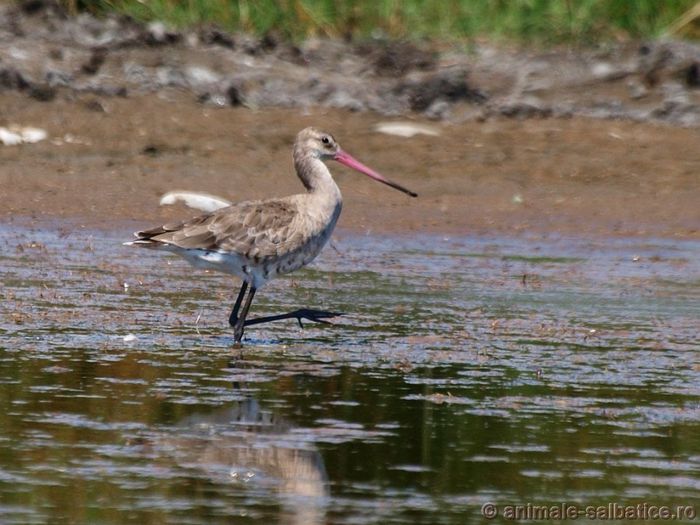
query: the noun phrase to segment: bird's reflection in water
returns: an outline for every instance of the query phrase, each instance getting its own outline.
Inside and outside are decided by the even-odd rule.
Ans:
[[[327,476],[322,456],[311,441],[303,438],[288,421],[268,409],[264,409],[256,399],[249,398],[210,413],[196,413],[182,420],[178,425],[173,437],[164,439],[160,444],[181,467],[196,470],[219,483],[235,484],[251,495],[276,498],[281,508],[280,523],[292,525],[312,525],[325,523],[325,510],[329,493]]]

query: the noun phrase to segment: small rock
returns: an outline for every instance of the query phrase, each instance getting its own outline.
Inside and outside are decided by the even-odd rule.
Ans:
[[[156,157],[160,155],[162,153],[162,149],[160,146],[153,144],[149,144],[144,147],[141,151],[142,154],[145,155],[152,157]]]
[[[547,105],[537,97],[531,96],[519,97],[512,100],[508,100],[502,103],[497,106],[497,111],[500,115],[511,118],[525,119],[528,118],[547,118],[552,116],[553,112],[552,108]]]
[[[220,79],[219,75],[207,68],[199,66],[192,66],[186,69],[186,73],[190,86],[200,86],[204,84],[212,84],[217,83]]]
[[[97,73],[104,63],[106,59],[107,55],[107,50],[102,47],[98,47],[93,50],[89,59],[81,66],[81,70],[84,74],[93,75]]]
[[[32,15],[37,13],[43,10],[49,6],[55,6],[55,2],[52,2],[48,0],[24,0],[19,3],[20,4],[20,8],[25,14]]]
[[[230,85],[226,92],[229,104],[232,106],[239,106],[244,104],[244,98],[241,91],[238,87],[234,85]]]
[[[162,22],[156,21],[147,25],[145,37],[146,43],[150,45],[163,45],[175,43],[181,39],[181,34],[170,29]]]
[[[198,35],[200,40],[203,44],[214,45],[218,45],[230,49],[235,49],[235,42],[232,36],[215,27],[209,27],[201,30]]]
[[[91,99],[84,102],[84,106],[88,109],[92,111],[103,113],[106,113],[106,110],[104,106],[99,100],[95,99]]]
[[[598,62],[592,66],[591,71],[592,75],[598,79],[604,79],[612,75],[615,70],[611,64],[604,62]]]
[[[645,97],[649,94],[649,90],[642,84],[635,81],[633,81],[628,84],[629,94],[631,99],[637,100]]]
[[[44,102],[49,102],[55,99],[57,92],[56,88],[47,84],[34,84],[29,87],[28,94],[31,97],[39,101]]]
[[[686,85],[692,88],[696,88],[700,87],[700,62],[697,61],[692,63],[686,68],[685,73],[685,81]]]
[[[277,48],[280,44],[283,39],[279,33],[273,29],[272,30],[268,30],[260,41],[260,48],[264,51],[270,52]]]
[[[4,127],[0,127],[0,143],[10,146],[17,145],[22,143],[22,139],[20,134],[11,131]]]
[[[58,61],[62,61],[64,58],[64,53],[62,49],[60,48],[51,48],[48,53],[50,58],[53,60]]]
[[[13,67],[6,67],[1,69],[0,70],[0,87],[8,89],[22,90],[26,89],[30,86],[30,82],[23,76],[23,74]]]
[[[487,96],[479,90],[469,85],[466,71],[460,70],[450,70],[431,75],[418,82],[401,83],[394,89],[400,93],[407,93],[409,97],[409,103],[412,110],[417,111],[423,111],[427,109],[437,100],[442,100],[453,102],[464,100],[476,103],[482,103],[487,100]]]
[[[438,120],[445,119],[449,115],[450,109],[450,104],[445,100],[436,100],[424,111],[424,115],[428,118],[432,120]]]
[[[21,133],[22,139],[24,143],[34,143],[39,142],[46,139],[48,135],[46,131],[42,129],[38,128],[30,127],[21,128]]]
[[[437,64],[437,53],[420,48],[408,41],[386,41],[378,42],[365,42],[356,47],[356,52],[361,56],[367,56],[371,62],[375,73],[384,76],[401,76],[412,70],[420,70],[425,71],[434,70]]]
[[[51,70],[46,72],[44,79],[48,86],[52,87],[70,87],[73,81],[73,77],[68,73],[61,71]]]
[[[47,138],[48,134],[45,130],[39,128],[16,126],[11,126],[9,127],[0,127],[0,143],[7,145],[16,145],[25,143],[29,144],[39,142]]]
[[[205,92],[198,95],[197,100],[200,103],[204,104],[208,104],[219,107],[224,107],[230,104],[229,103],[227,97],[221,94]]]
[[[380,122],[374,126],[374,130],[381,133],[409,138],[420,134],[432,136],[440,136],[440,131],[436,128],[431,126],[409,122],[404,122],[399,121],[395,122]]]
[[[95,91],[97,93],[102,94],[106,96],[114,96],[122,98],[126,98],[128,95],[128,90],[126,86],[104,86]]]

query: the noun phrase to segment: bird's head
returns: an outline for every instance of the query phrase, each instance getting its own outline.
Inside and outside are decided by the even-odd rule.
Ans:
[[[358,161],[348,153],[342,150],[332,135],[316,128],[309,127],[302,130],[297,136],[294,147],[294,155],[295,161],[310,157],[322,160],[334,160],[367,176],[401,191],[413,197],[417,197],[416,193],[409,190],[400,185],[389,180],[370,168]]]
[[[332,160],[340,149],[339,145],[331,134],[313,127],[308,127],[301,131],[297,136],[294,148],[296,152],[304,153],[323,160]]]

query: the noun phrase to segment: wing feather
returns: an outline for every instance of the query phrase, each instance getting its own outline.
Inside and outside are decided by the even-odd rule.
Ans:
[[[208,214],[202,215],[181,223],[165,225],[136,233],[136,244],[171,245],[186,249],[200,249],[208,251],[219,251],[235,253],[250,258],[263,258],[280,255],[290,249],[290,242],[295,245],[299,244],[303,237],[295,227],[299,217],[299,208],[295,201],[288,199],[275,199],[262,201],[248,201],[227,207]]]

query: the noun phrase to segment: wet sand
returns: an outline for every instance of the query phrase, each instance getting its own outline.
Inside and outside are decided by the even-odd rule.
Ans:
[[[176,32],[158,24],[144,25],[124,17],[70,16],[55,3],[40,1],[0,7],[0,125],[34,126],[48,130],[48,141],[26,146],[0,146],[0,221],[74,219],[90,228],[123,229],[125,219],[143,225],[190,216],[191,210],[158,208],[159,196],[174,189],[207,191],[234,201],[289,194],[302,190],[291,166],[291,146],[297,132],[308,124],[326,128],[357,158],[421,194],[416,200],[376,184],[337,165],[331,167],[346,198],[339,228],[357,232],[492,234],[569,234],[698,238],[700,234],[700,80],[700,46],[685,41],[627,42],[594,49],[516,50],[476,42],[470,51],[454,44],[310,39],[297,45],[270,35],[262,38],[202,27]],[[440,136],[418,136],[408,139],[376,133],[375,124],[394,119],[427,123],[440,130]]]
[[[381,134],[373,130],[375,124],[389,119],[377,115],[330,110],[215,108],[201,106],[188,95],[174,90],[148,95],[99,99],[88,95],[42,103],[15,92],[0,93],[3,121],[46,128],[50,138],[37,144],[0,147],[0,185],[2,192],[1,220],[70,218],[90,227],[111,229],[126,219],[146,224],[192,215],[188,209],[158,207],[159,196],[172,189],[207,191],[234,201],[294,193],[302,189],[291,164],[291,145],[298,130],[311,124],[332,131],[343,147],[367,164],[419,193],[414,200],[332,163],[331,168],[344,194],[345,206],[339,227],[357,232],[436,232],[472,234],[510,233],[660,236],[700,238],[700,131],[647,123],[585,119],[497,119],[459,124],[430,123],[441,131],[440,137],[419,135],[409,139]]]

